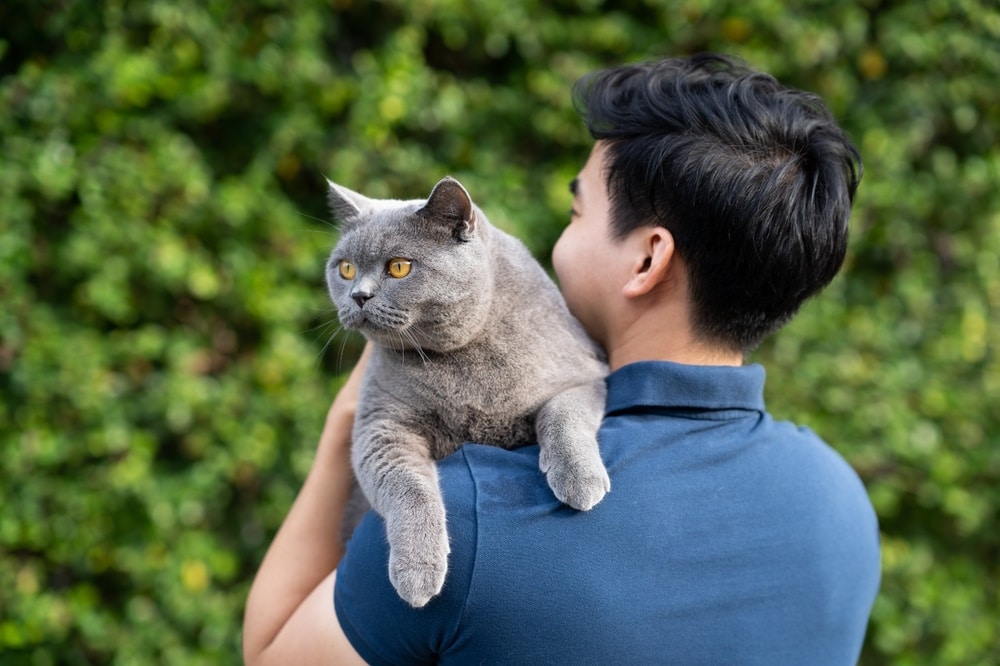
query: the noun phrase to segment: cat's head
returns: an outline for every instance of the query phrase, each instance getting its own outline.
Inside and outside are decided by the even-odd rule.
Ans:
[[[373,200],[330,181],[329,198],[333,213],[340,223],[340,238],[327,263],[326,278],[329,292],[343,327],[358,331],[374,342],[390,348],[450,351],[473,341],[485,325],[494,284],[493,270],[484,240],[489,224],[460,182],[447,176],[436,185],[427,200]]]

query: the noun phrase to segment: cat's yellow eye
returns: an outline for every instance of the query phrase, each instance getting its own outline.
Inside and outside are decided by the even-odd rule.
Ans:
[[[342,278],[349,280],[354,279],[356,272],[355,265],[346,259],[339,262],[339,272]]]
[[[411,261],[407,259],[397,257],[390,260],[387,265],[387,269],[390,276],[394,278],[404,278],[410,273],[411,267]]]

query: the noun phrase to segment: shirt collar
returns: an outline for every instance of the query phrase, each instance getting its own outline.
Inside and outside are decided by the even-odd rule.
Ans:
[[[751,410],[763,412],[765,408],[763,393],[766,370],[759,364],[740,366],[700,366],[679,364],[666,361],[642,361],[623,366],[607,377],[608,395],[606,405],[606,416],[616,412],[648,408],[669,409],[678,411],[729,410]]]

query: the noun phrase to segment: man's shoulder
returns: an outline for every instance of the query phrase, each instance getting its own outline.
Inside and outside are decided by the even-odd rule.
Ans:
[[[539,448],[537,444],[510,449],[467,442],[454,453],[438,462],[439,481],[448,511],[480,512],[484,509],[495,509],[502,505],[511,510],[555,501],[544,475],[539,468]]]
[[[782,456],[788,459],[786,463],[792,473],[823,481],[818,488],[836,492],[859,493],[866,496],[863,483],[857,472],[844,455],[809,427],[786,422],[775,422],[774,438],[783,444]]]
[[[779,500],[777,509],[800,545],[825,551],[830,549],[831,544],[850,549],[856,556],[856,564],[866,566],[878,560],[878,520],[862,478],[843,455],[809,428],[779,421],[772,431],[776,449],[769,458],[773,463],[773,475],[766,481],[772,484]],[[760,467],[771,466],[763,460]]]

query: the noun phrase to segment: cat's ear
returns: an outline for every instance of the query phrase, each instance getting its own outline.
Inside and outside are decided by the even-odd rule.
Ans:
[[[463,186],[454,178],[446,175],[433,189],[424,206],[418,213],[425,218],[439,220],[452,226],[453,233],[461,240],[469,240],[474,235],[477,221],[475,209],[470,196]]]
[[[370,207],[371,201],[366,197],[345,187],[339,185],[327,179],[329,188],[328,198],[332,213],[335,219],[343,225],[348,226],[361,214],[362,210]]]

